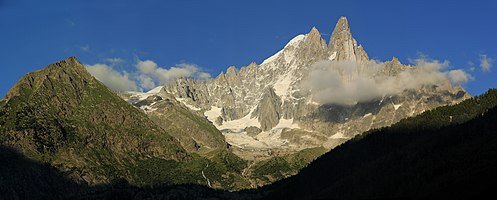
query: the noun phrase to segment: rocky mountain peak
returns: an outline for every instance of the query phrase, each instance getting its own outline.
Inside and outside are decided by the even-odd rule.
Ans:
[[[345,16],[341,16],[338,21],[335,27],[334,32],[346,32],[350,33],[350,29],[348,21],[346,17]]]
[[[348,22],[347,18],[342,16],[338,21],[334,29],[330,38],[329,47],[333,49],[338,49],[339,45],[343,45],[341,43],[351,40],[353,40]]]
[[[217,77],[216,78],[216,79],[222,77],[224,77],[224,72],[222,70]]]
[[[362,46],[358,45],[356,41],[353,37],[349,26],[347,18],[342,16],[338,21],[332,33],[328,47],[335,56],[334,60],[339,61],[352,61],[363,62],[369,60],[368,56]]]
[[[236,76],[236,68],[235,66],[230,66],[227,70],[226,72],[226,76]]]
[[[324,47],[326,47],[326,43],[324,39],[322,37],[320,33],[316,27],[312,27],[311,31],[310,31],[306,36],[305,42],[312,45],[316,45]]]
[[[416,91],[416,95],[412,95],[408,92],[373,100],[352,106],[330,105],[321,103],[313,100],[315,92],[306,86],[310,78],[310,74],[316,72],[315,63],[320,62],[326,63],[330,61],[346,61],[357,62],[358,69],[356,73],[362,73],[368,65],[369,58],[362,46],[358,44],[352,36],[347,18],[341,17],[335,27],[328,48],[316,26],[312,28],[308,33],[295,36],[280,50],[266,59],[259,66],[254,63],[240,68],[239,72],[232,66],[215,79],[193,84],[188,87],[174,85],[166,86],[175,97],[184,98],[184,93],[194,91],[195,95],[187,99],[183,99],[186,104],[201,112],[220,130],[227,134],[227,142],[235,146],[246,147],[248,143],[251,148],[282,147],[286,144],[290,144],[297,149],[322,145],[327,148],[331,148],[359,133],[366,131],[370,128],[387,126],[403,118],[419,113],[437,106],[461,100],[453,96],[457,91],[442,94],[429,88]],[[395,60],[384,62],[385,68],[371,76],[394,76],[410,68]],[[263,131],[251,139],[242,134],[246,128],[253,126]],[[431,96],[442,96],[436,101],[425,101],[422,99],[432,99]],[[321,138],[316,133],[327,135],[328,138]],[[341,74],[339,78],[354,80]],[[283,129],[296,129],[289,133]],[[264,144],[260,145],[261,140]]]
[[[16,96],[20,96],[27,88],[34,91],[39,90],[57,83],[60,84],[67,83],[73,85],[74,89],[78,89],[88,82],[88,80],[92,80],[93,78],[83,65],[74,57],[70,57],[68,58],[49,65],[44,68],[39,70],[35,72],[31,72],[23,77],[9,90],[4,99],[8,100]],[[57,82],[51,81],[56,78]],[[75,80],[84,80],[79,82]]]
[[[88,73],[85,67],[73,56],[69,57],[64,60],[59,61],[55,63],[48,65],[47,68],[54,68],[61,67],[59,68],[71,69]]]
[[[397,64],[401,64],[399,60],[397,59],[399,58],[393,57],[391,61],[393,63]]]

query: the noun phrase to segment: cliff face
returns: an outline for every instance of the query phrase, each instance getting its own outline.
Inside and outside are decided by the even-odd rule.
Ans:
[[[262,131],[266,131],[270,130],[278,124],[281,117],[281,99],[277,96],[272,88],[268,88],[264,93],[264,94],[256,109],[252,114],[252,116],[257,116],[258,120],[261,125],[260,127]]]

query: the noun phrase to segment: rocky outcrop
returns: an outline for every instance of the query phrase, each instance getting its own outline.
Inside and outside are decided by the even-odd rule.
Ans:
[[[263,131],[259,128],[254,126],[248,126],[250,127],[246,127],[244,130],[247,134],[248,135],[254,137],[258,135],[258,134],[262,132]]]
[[[402,64],[401,63],[397,58],[393,57],[391,61],[384,62],[385,66],[383,69],[382,74],[383,74],[387,76],[395,76],[399,74],[401,72],[412,68],[411,66],[407,66]]]
[[[313,45],[318,47],[325,48],[326,46],[326,42],[322,37],[320,33],[316,27],[312,27],[311,31],[307,34],[305,42],[310,45]]]
[[[257,117],[257,118],[261,125],[260,129],[263,131],[267,131],[270,130],[278,124],[281,117],[281,99],[275,94],[274,89],[270,87],[270,88],[266,89],[261,101],[259,102],[255,112],[253,112],[251,117]]]
[[[356,41],[352,36],[349,26],[348,21],[346,17],[341,17],[335,27],[332,33],[329,46],[331,52],[336,61],[352,61],[361,62],[368,61],[369,59],[367,54],[361,45],[358,45]]]

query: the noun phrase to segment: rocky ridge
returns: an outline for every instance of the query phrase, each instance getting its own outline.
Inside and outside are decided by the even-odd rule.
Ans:
[[[309,33],[296,36],[286,44],[284,48],[265,60],[261,64],[253,63],[238,69],[232,66],[211,80],[197,80],[181,78],[164,86],[160,94],[171,95],[190,109],[203,115],[225,134],[227,142],[243,151],[251,149],[261,150],[280,149],[292,152],[307,148],[322,146],[330,149],[360,133],[371,129],[390,125],[402,119],[442,105],[457,103],[469,97],[462,87],[453,87],[449,82],[439,85],[426,85],[419,88],[404,91],[395,95],[388,95],[368,101],[346,106],[333,104],[325,104],[314,101],[311,89],[305,87],[305,83],[309,80],[309,74],[312,70],[312,65],[320,61],[343,62],[357,63],[362,67],[367,67],[372,61],[362,46],[353,37],[346,17],[341,17],[335,27],[328,45],[314,26]],[[394,76],[406,70],[415,70],[410,66],[401,64],[397,58],[383,63],[384,67],[377,75]],[[257,134],[253,127],[259,128],[263,131]],[[246,129],[251,131],[249,136]]]

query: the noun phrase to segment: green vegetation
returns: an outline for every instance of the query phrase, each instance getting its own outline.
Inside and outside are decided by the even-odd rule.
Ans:
[[[195,122],[195,124],[196,124],[200,125],[201,129],[212,133],[214,134],[218,133],[220,134],[219,130],[209,122],[206,120],[202,119],[198,116],[194,114],[187,110],[182,109],[178,109],[182,115],[186,116],[187,117],[191,120]]]
[[[324,147],[316,147],[302,150],[293,154],[281,157],[276,157],[266,160],[259,162],[253,166],[253,174],[254,178],[259,179],[265,182],[273,182],[287,177],[293,175],[297,174],[300,170],[306,166],[312,161],[327,151]]]
[[[175,184],[194,183],[200,184],[203,179],[201,172],[207,162],[204,160],[196,160],[182,163],[158,158],[148,158],[138,162],[137,165],[131,168],[133,176],[138,184],[136,185],[147,186],[151,186]]]
[[[73,58],[70,58],[23,77],[8,93],[0,105],[0,137],[2,145],[11,146],[21,150],[27,156],[38,161],[50,163],[69,176],[78,177],[91,184],[111,182],[117,179],[125,179],[132,183],[141,183],[129,170],[138,163],[149,162],[148,158],[154,158],[171,163],[192,159],[174,138],[154,123],[143,113],[121,99],[89,74],[82,65]],[[169,182],[181,182],[183,177],[171,177]],[[164,171],[175,171],[165,167]],[[163,165],[163,161],[156,165]]]
[[[167,100],[162,100],[164,101],[155,102],[155,109],[158,109],[157,112],[148,113],[148,117],[178,140],[185,149],[186,150],[191,153],[196,153],[202,155],[208,154],[213,151],[226,148],[226,143],[221,132],[215,128],[212,124],[205,119],[191,112],[186,108],[180,106]]]
[[[247,166],[247,162],[229,151],[223,150],[223,151],[212,153],[213,156],[209,158],[210,161],[209,166],[204,169],[205,175],[211,179],[217,182],[226,189],[231,190],[236,190],[246,188],[250,185],[247,180],[241,176],[242,172]],[[221,178],[224,176],[225,178]]]
[[[210,132],[213,138],[220,140],[221,148],[206,155],[188,154],[171,134],[182,135],[187,130],[173,129],[165,130],[154,123],[143,112],[124,101],[88,73],[82,65],[73,58],[69,58],[23,77],[9,92],[0,103],[0,141],[2,145],[15,147],[23,152],[29,158],[54,166],[65,175],[90,184],[110,183],[123,179],[130,184],[143,187],[190,183],[207,185],[207,177],[214,188],[236,189],[245,188],[248,184],[241,175],[241,171],[246,167],[246,162],[224,149],[225,145],[222,135],[213,125],[184,109],[176,109],[176,114],[168,117],[171,121],[180,121]],[[182,117],[187,120],[172,119],[176,117]]]
[[[392,128],[400,128],[412,130],[427,129],[437,129],[445,126],[464,123],[472,119],[494,107],[497,105],[497,89],[490,89],[485,93],[480,96],[474,97],[456,105],[451,105],[439,107],[433,110],[430,110],[421,114],[417,116],[401,120],[399,123],[395,124]]]

